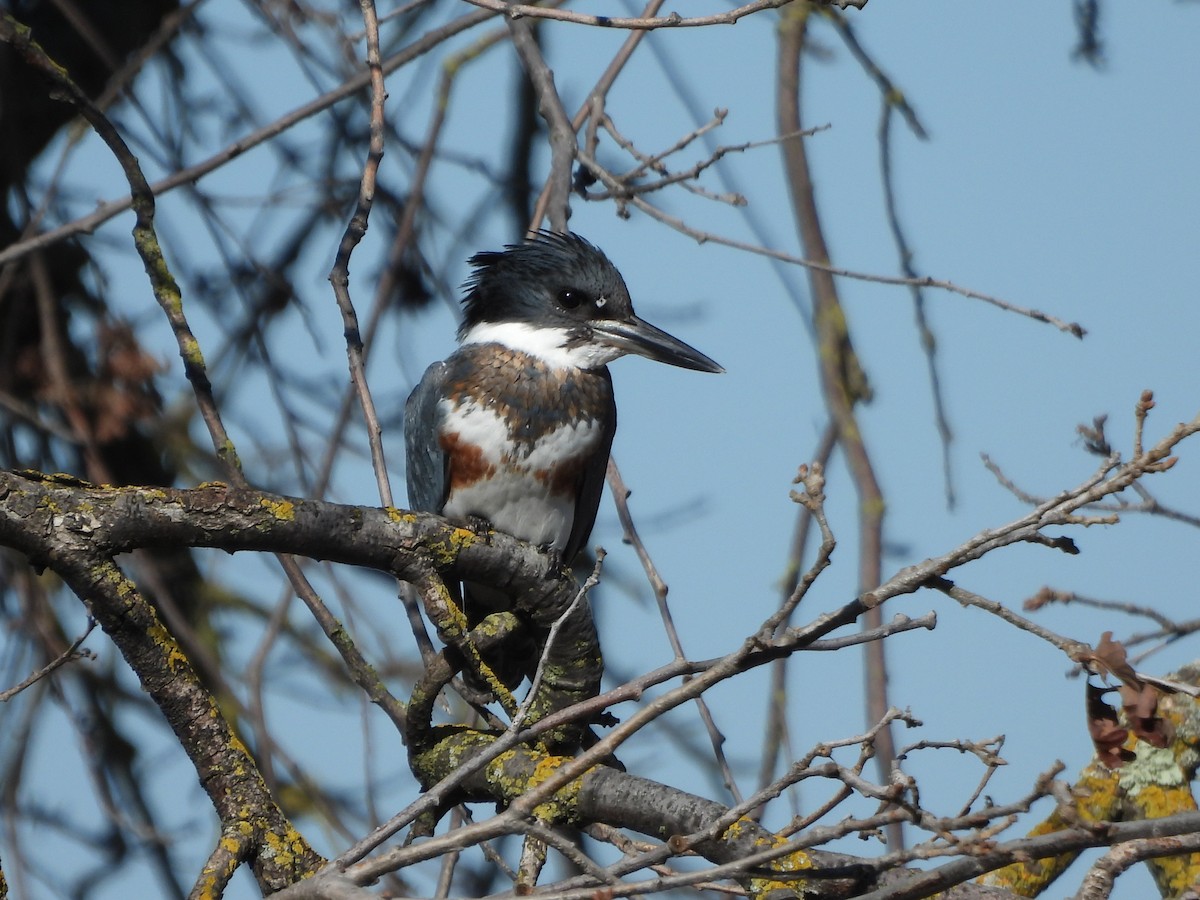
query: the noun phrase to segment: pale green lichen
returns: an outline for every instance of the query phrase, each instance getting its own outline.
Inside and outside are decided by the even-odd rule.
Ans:
[[[1138,741],[1134,749],[1136,758],[1118,770],[1119,787],[1131,797],[1136,797],[1141,790],[1150,785],[1161,786],[1175,786],[1185,783],[1186,779],[1170,747],[1157,749],[1145,741]]]

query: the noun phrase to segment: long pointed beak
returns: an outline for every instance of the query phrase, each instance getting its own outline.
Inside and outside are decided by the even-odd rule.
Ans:
[[[711,373],[721,373],[726,371],[712,359],[689,345],[635,315],[622,320],[597,320],[589,323],[595,338],[616,348],[660,362],[684,368]]]

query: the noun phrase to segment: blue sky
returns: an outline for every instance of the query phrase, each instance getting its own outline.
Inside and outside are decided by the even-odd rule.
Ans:
[[[1200,139],[1194,3],[1105,4],[1106,67],[1100,72],[1069,59],[1075,38],[1069,3],[873,2],[850,18],[860,38],[918,111],[931,139],[919,142],[897,122],[894,163],[901,213],[919,271],[1084,325],[1085,340],[946,291],[926,293],[954,440],[951,460],[958,504],[947,510],[929,386],[906,289],[846,279],[838,281],[857,350],[878,395],[859,415],[888,500],[885,576],[1021,515],[1025,508],[981,466],[982,452],[1031,493],[1051,494],[1084,480],[1094,469],[1074,426],[1107,412],[1113,445],[1129,451],[1135,400],[1148,387],[1159,401],[1147,428],[1151,438],[1196,415],[1200,188],[1193,161]],[[624,274],[640,314],[718,359],[728,373],[714,378],[628,358],[612,365],[622,423],[614,446],[645,541],[665,581],[687,654],[698,659],[729,652],[775,608],[796,509],[787,496],[797,466],[811,458],[825,420],[806,326],[807,290],[802,270],[786,273],[794,298],[767,261],[671,232],[639,214],[619,220],[609,205],[575,202],[571,226],[605,249]],[[892,701],[926,722],[899,742],[1008,736],[1003,754],[1011,763],[988,788],[998,803],[1019,795],[1057,758],[1072,775],[1090,758],[1080,681],[1066,679],[1067,660],[1051,646],[942,596],[924,593],[889,603],[884,614],[938,612],[938,628],[888,640]],[[1082,554],[1071,558],[1040,547],[1008,548],[955,573],[960,585],[1016,608],[1043,585],[1152,606],[1181,620],[1196,615],[1197,533],[1186,526],[1130,516],[1118,526],[1072,530]],[[805,122],[831,125],[808,143],[834,263],[862,272],[896,274],[896,255],[883,216],[876,137],[880,97],[831,30],[815,33],[829,57],[806,65]],[[731,112],[713,139],[729,146],[773,136],[774,17],[765,14],[725,28],[663,32],[650,37],[685,76],[705,115],[717,105]],[[670,650],[636,562],[607,499],[591,542],[608,548],[608,585],[594,600],[611,671],[632,674],[667,662]],[[794,750],[864,730],[859,652],[800,655],[792,665],[791,713]],[[272,712],[297,756],[319,771],[359,771],[358,712],[304,703],[305,683],[280,661],[276,677],[292,678]],[[662,150],[698,124],[662,83],[659,62],[643,47],[609,98],[608,113],[643,150]],[[385,334],[372,360],[371,381],[385,415],[394,416],[419,372],[453,348],[454,317],[445,303]],[[485,156],[500,143],[514,60],[504,52],[463,70],[444,146]],[[291,366],[335,379],[346,367],[340,324],[326,281],[335,235],[302,290],[314,314],[284,323]],[[722,161],[775,248],[799,254],[777,149],[768,145]],[[839,544],[833,563],[801,607],[798,622],[840,605],[856,594],[855,493],[839,461],[829,471],[829,514]],[[713,690],[710,700],[744,790],[753,789],[765,703],[765,672]],[[573,111],[625,35],[558,24],[549,35],[557,82]],[[315,95],[277,47],[229,54],[232,65],[273,85],[260,99],[264,122]],[[663,732],[651,730],[621,751],[629,769],[723,800],[721,789],[688,758],[662,752]],[[955,810],[979,777],[970,761],[926,751],[910,764],[931,809]],[[742,211],[679,193],[662,196],[664,208],[707,230],[741,240],[754,240]],[[432,71],[389,80],[389,115],[414,139],[424,134]],[[1037,621],[1082,641],[1144,629],[1145,622],[1069,608],[1045,610]],[[219,195],[262,194],[274,175],[271,153],[259,148],[201,184]],[[1148,485],[1165,502],[1200,515],[1200,445],[1184,445],[1178,467]],[[163,200],[160,216],[169,252],[212,252],[194,232],[194,208],[181,194]],[[205,852],[208,823],[187,768],[164,746],[160,792],[190,797],[198,860]],[[480,182],[458,166],[438,165],[431,188],[446,217],[479,202]],[[463,248],[442,233],[430,244],[465,276],[465,256],[512,240],[505,221],[483,218],[476,246]],[[373,583],[357,614],[369,644],[390,634],[396,611],[388,587]],[[391,236],[380,217],[357,252],[352,286],[362,309],[370,299],[369,259],[385,251]],[[336,500],[377,503],[368,463],[348,456],[338,469]],[[133,258],[110,277],[128,297],[129,313],[153,321],[152,300]],[[248,442],[262,395],[255,384],[231,402],[236,436]],[[109,164],[93,141],[75,156],[67,178],[80,185]],[[1143,666],[1161,674],[1198,655],[1194,639],[1168,649]],[[224,0],[203,7],[206,19],[236,33],[242,7]],[[193,321],[211,358],[226,324],[197,309]],[[666,716],[665,724],[706,743],[692,706]],[[394,488],[403,495],[402,440],[387,434]],[[1123,878],[1116,897],[1147,896],[1149,879],[1138,871]],[[404,185],[404,154],[389,150],[383,176]],[[392,804],[409,795],[394,766],[383,766]],[[127,240],[124,216],[100,230],[96,239]],[[152,324],[164,359],[175,363],[163,327]],[[707,152],[695,144],[677,157],[684,168]],[[115,178],[80,203],[115,196]],[[1057,891],[1070,892],[1084,870],[1077,866]],[[258,483],[275,484],[279,473],[249,471]],[[264,565],[243,566],[243,579],[263,578]],[[322,126],[320,118],[297,129],[296,141]],[[806,789],[797,802],[810,807],[822,796]],[[214,133],[210,153],[230,139]],[[703,185],[724,189],[710,171]]]

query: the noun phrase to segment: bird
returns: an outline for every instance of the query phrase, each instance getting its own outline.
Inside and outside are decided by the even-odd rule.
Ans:
[[[539,546],[569,565],[587,542],[595,524],[618,413],[608,364],[628,353],[700,372],[720,373],[725,370],[705,354],[636,316],[627,285],[616,267],[599,248],[575,233],[538,231],[523,242],[470,257],[457,350],[430,366],[407,400],[405,411],[406,477],[410,507],[461,523],[485,522],[493,528]],[[472,585],[466,600],[469,622],[504,603],[494,592]]]

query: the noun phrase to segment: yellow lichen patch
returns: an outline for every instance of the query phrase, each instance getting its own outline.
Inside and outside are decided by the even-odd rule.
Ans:
[[[181,355],[185,361],[200,368],[204,368],[204,361],[202,352],[199,343],[191,334],[180,336],[178,341]],[[174,308],[175,304],[173,297],[172,305]]]
[[[61,506],[53,496],[49,495],[44,495],[38,499],[38,508],[47,510],[55,516],[54,526],[59,527],[62,517]]]
[[[750,896],[755,897],[763,897],[774,891],[785,891],[797,894],[806,880],[799,878],[778,878],[756,877],[750,881]],[[786,873],[799,872],[812,868],[813,864],[809,855],[802,850],[794,850],[775,859],[762,868],[768,868],[781,875]],[[722,836],[724,840],[732,841],[740,838],[747,828],[759,829],[759,825],[744,817],[739,819],[727,828]],[[753,852],[786,846],[787,841],[784,837],[770,834],[769,838],[759,838],[754,841]]]
[[[224,895],[224,887],[242,862],[256,833],[253,824],[243,819],[239,819],[225,825],[218,843],[218,848],[225,855],[216,854],[206,865],[191,895],[202,900],[217,900]]]
[[[1173,897],[1195,896],[1187,890],[1194,887],[1200,879],[1200,853],[1184,853],[1176,856],[1166,856],[1147,860],[1147,864],[1162,897]],[[1158,840],[1170,841],[1171,837]]]
[[[1169,749],[1160,750],[1156,753],[1143,752],[1144,742],[1139,742],[1137,758],[1126,767],[1142,770],[1132,779],[1126,778],[1125,768],[1121,772],[1121,786],[1128,789],[1126,801],[1127,811],[1126,818],[1140,820],[1163,817],[1196,810],[1197,806],[1187,781]],[[1179,897],[1200,878],[1200,852],[1146,860],[1159,889],[1164,897]]]
[[[236,830],[243,838],[250,838],[254,833],[254,826],[244,818],[240,818],[228,828]]]
[[[235,733],[231,731],[229,744],[231,749],[247,758],[251,757],[250,751]]]
[[[115,591],[117,596],[123,600],[134,594],[136,589],[132,582],[109,560],[99,564],[97,571],[98,579],[109,583]]]
[[[1125,817],[1140,820],[1163,817],[1198,809],[1188,784],[1182,780],[1171,782],[1169,774],[1156,767],[1152,777],[1163,777],[1162,783],[1152,783],[1144,779],[1139,785],[1135,794],[1131,792],[1127,799],[1127,805],[1133,811]],[[1186,889],[1194,885],[1200,877],[1200,853],[1192,853],[1146,860],[1162,896],[1167,897],[1183,896]],[[1136,759],[1130,766],[1138,764]]]
[[[525,767],[520,763],[521,755],[516,751],[506,751],[489,763],[485,770],[486,777],[497,793],[510,803],[533,790],[557,774],[561,767],[572,760],[568,757],[539,755],[532,771],[524,775]],[[582,785],[582,778],[575,778],[533,808],[532,815],[541,821],[559,824],[569,824],[576,821],[578,798]]]
[[[446,639],[453,640],[466,635],[469,629],[468,620],[443,583],[437,583],[436,588],[437,597],[436,603],[432,605],[431,614],[435,619],[434,623],[439,633]]]
[[[471,636],[476,642],[485,643],[496,643],[505,639],[515,631],[521,627],[519,618],[509,610],[488,614],[471,629]]]
[[[413,513],[389,506],[384,508],[385,513],[392,522],[398,524],[410,524],[416,522],[417,516]]]
[[[232,465],[237,471],[242,472],[242,463],[237,453],[236,448],[231,439],[227,438],[217,446],[217,452],[218,458],[227,464]]]
[[[273,860],[276,865],[289,869],[294,868],[298,856],[303,855],[305,848],[304,841],[294,829],[289,827],[283,835],[270,832],[266,833],[263,840],[264,846],[263,855],[267,858]]]
[[[1030,830],[1030,836],[1060,832],[1076,823],[1108,822],[1120,817],[1121,799],[1120,770],[1110,768],[1096,759],[1086,765],[1072,787],[1075,806],[1064,815],[1062,810],[1057,809]],[[1060,856],[1031,860],[1026,863],[1013,863],[979,878],[978,882],[990,887],[1001,888],[1019,896],[1037,896],[1071,865],[1080,853],[1061,853]],[[1135,738],[1130,736],[1128,744],[1132,746]]]
[[[456,561],[463,550],[476,542],[480,537],[468,528],[457,527],[449,531],[445,539],[430,546],[431,558],[432,563],[439,568],[448,567]]]
[[[147,634],[150,638],[160,649],[168,668],[173,672],[178,672],[190,668],[190,660],[176,641],[157,619],[148,629]]]
[[[577,777],[560,788],[549,798],[534,808],[534,814],[539,820],[555,823],[571,822],[575,819],[579,795],[583,781]],[[546,756],[539,759],[529,780],[529,789],[532,790],[556,774],[562,766],[571,760],[567,757]]]
[[[295,510],[294,505],[290,500],[284,499],[274,499],[265,497],[260,500],[261,505],[270,512],[277,519],[283,521],[293,521],[295,517]]]
[[[744,817],[737,820],[727,828],[722,837],[727,840],[736,840],[740,838],[747,827],[751,825],[750,821]]]
[[[218,884],[217,873],[206,871],[201,877],[190,896],[203,900],[218,900],[224,893],[222,886]]]
[[[457,527],[453,529],[451,536],[451,541],[455,546],[460,547],[470,546],[478,539],[478,535],[473,531],[469,529],[461,527]]]
[[[226,827],[219,842],[221,848],[231,854],[240,854],[246,845],[247,840],[251,838],[254,832],[254,828],[250,822],[244,820],[240,820]]]
[[[1094,760],[1083,769],[1078,780],[1072,787],[1072,794],[1076,802],[1076,810],[1081,821],[1087,823],[1113,820],[1118,817],[1119,791],[1119,773],[1109,768],[1098,761]]]
[[[1119,817],[1120,793],[1117,772],[1094,759],[1082,772],[1072,788],[1076,806],[1065,815],[1058,809],[1029,832],[1030,837],[1052,833],[1068,827],[1075,822],[1090,823],[1113,820]],[[980,877],[978,883],[1008,890],[1019,897],[1035,897],[1053,882],[1079,855],[1073,852],[1054,857],[1011,864]]]
[[[21,470],[30,473],[46,483],[74,487],[89,488],[96,487],[93,483],[68,473],[41,473],[34,470]]]
[[[510,714],[516,710],[516,704],[511,692],[480,657],[478,650],[468,637],[469,625],[467,618],[443,583],[439,582],[435,585],[436,599],[428,603],[427,608],[441,638],[458,649],[466,658],[472,671],[477,672],[496,698]]]
[[[500,754],[485,766],[485,776],[488,782],[499,789],[499,794],[507,798],[514,799],[526,790],[528,786],[528,780],[510,774],[508,770],[516,756],[516,752],[511,750]]]
[[[459,768],[469,756],[490,746],[495,740],[494,736],[478,732],[468,731],[458,731],[453,733],[453,737],[441,741],[439,745],[447,754],[447,764],[444,771],[453,771]]]
[[[166,502],[169,498],[168,491],[162,487],[144,486],[136,486],[132,487],[115,488],[112,490],[136,495],[139,500],[143,502]]]

